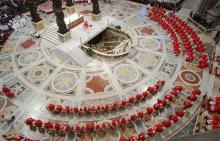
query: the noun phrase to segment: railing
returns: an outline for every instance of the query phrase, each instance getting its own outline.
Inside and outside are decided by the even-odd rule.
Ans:
[[[168,141],[219,141],[220,139],[220,129],[216,129],[216,130],[209,131],[202,133],[193,134],[184,136],[182,137],[171,139]]]

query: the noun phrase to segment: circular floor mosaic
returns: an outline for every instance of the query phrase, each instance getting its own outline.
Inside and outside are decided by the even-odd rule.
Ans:
[[[179,75],[182,80],[189,85],[196,86],[197,86],[201,83],[201,79],[199,75],[194,72],[190,70],[182,70]]]
[[[37,67],[32,68],[28,74],[29,79],[33,80],[34,82],[44,80],[48,75],[48,73],[47,68],[39,66],[35,66]]]
[[[168,36],[164,37],[166,33],[156,24],[145,16],[140,17],[140,12],[146,7],[143,5],[124,0],[112,0],[112,4],[105,4],[100,0],[100,8],[102,12],[102,16],[112,16],[121,22],[112,24],[120,25],[123,31],[127,32],[132,38],[132,49],[128,55],[120,58],[105,58],[95,55],[91,57],[91,61],[86,65],[82,66],[71,59],[60,53],[56,49],[57,45],[43,38],[35,39],[29,35],[30,29],[34,29],[31,23],[26,26],[21,28],[22,33],[16,30],[9,38],[0,54],[0,85],[7,84],[15,94],[15,98],[4,98],[0,92],[0,114],[5,113],[15,115],[15,120],[8,124],[5,122],[0,122],[0,135],[12,130],[18,134],[24,134],[30,138],[39,139],[43,141],[63,141],[67,140],[76,141],[99,141],[117,141],[121,138],[127,139],[128,136],[137,135],[141,132],[146,133],[146,129],[165,119],[167,114],[172,114],[182,106],[183,99],[178,100],[169,105],[158,115],[148,119],[139,120],[137,123],[132,122],[130,126],[124,126],[115,130],[109,129],[109,132],[89,134],[83,134],[71,136],[52,136],[46,133],[42,135],[39,131],[33,132],[24,124],[25,118],[32,117],[46,121],[60,121],[71,124],[96,121],[100,123],[114,119],[118,119],[125,116],[129,116],[154,104],[158,99],[162,99],[168,91],[172,89],[173,85],[179,84],[187,87],[187,92],[195,88],[201,88],[205,94],[206,81],[209,79],[208,70],[202,70],[196,67],[197,64],[184,62],[183,56],[177,57],[172,54],[173,50],[171,41]],[[75,107],[95,106],[114,103],[116,101],[121,102],[128,99],[138,93],[141,93],[146,90],[148,86],[154,85],[159,80],[165,80],[166,84],[153,98],[139,104],[137,104],[119,112],[102,114],[103,115],[89,116],[80,115],[74,116],[54,114],[47,112],[46,105],[50,103]],[[183,120],[162,134],[157,134],[157,137],[150,139],[155,141],[166,140],[174,136],[177,137],[180,130],[193,132],[193,127],[189,126],[193,124],[193,119],[196,114],[200,100],[187,112],[187,115]],[[46,27],[51,27],[57,23],[54,14],[39,13],[44,20]],[[26,39],[33,39],[36,43],[33,48],[21,48],[19,45],[21,41],[24,43]],[[83,4],[76,4],[77,10],[81,9],[91,11],[91,5]],[[87,20],[91,19],[90,13],[83,16]],[[96,27],[89,27],[88,31],[93,29]],[[24,40],[23,34],[26,35]],[[1,141],[5,140],[0,137]],[[184,93],[188,94],[184,89]]]
[[[35,51],[31,51],[33,52],[28,52],[23,54],[19,56],[18,61],[20,65],[29,65],[39,60],[41,56],[39,52]]]
[[[140,44],[143,48],[147,48],[151,50],[159,50],[160,48],[160,42],[157,40],[152,38],[150,39],[141,39]]]
[[[139,77],[139,71],[135,68],[132,66],[128,64],[123,64],[121,65],[120,65],[115,68],[115,72],[114,73],[117,79],[122,82],[127,83],[131,83],[136,81]]]
[[[55,91],[60,92],[68,92],[70,91],[76,86],[78,78],[77,77],[75,73],[69,72],[63,72],[61,73],[56,76],[55,77],[52,81],[52,86]]]

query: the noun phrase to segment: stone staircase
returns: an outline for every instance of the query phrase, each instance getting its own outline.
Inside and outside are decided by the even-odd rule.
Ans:
[[[43,33],[41,36],[43,38],[46,40],[47,40],[55,44],[59,44],[61,42],[59,40],[57,30],[59,29],[56,27],[50,27],[52,28],[47,28]]]
[[[91,57],[88,56],[81,48],[77,47],[75,48],[72,49],[74,50],[71,50],[68,54],[74,62],[75,62],[79,65],[84,66],[89,62],[92,60]]]

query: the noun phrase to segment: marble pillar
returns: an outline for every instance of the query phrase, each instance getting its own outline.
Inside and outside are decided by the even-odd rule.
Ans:
[[[220,23],[220,0],[216,1],[218,2],[212,7],[214,8],[212,8],[207,11],[207,15],[206,19],[209,20],[214,21],[215,26],[216,25],[219,25]]]

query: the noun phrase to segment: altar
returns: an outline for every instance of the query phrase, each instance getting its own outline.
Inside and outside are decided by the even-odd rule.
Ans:
[[[115,18],[108,16],[106,16],[102,18],[102,20],[94,22],[94,21],[88,19],[88,22],[93,26],[86,29],[85,30],[82,24],[76,27],[71,29],[70,31],[72,39],[64,43],[59,44],[56,48],[56,49],[60,51],[68,54],[70,52],[75,48],[80,47],[87,42],[109,27],[109,24],[115,23],[117,20]]]
[[[64,55],[65,57],[70,58],[75,62],[80,65],[83,66],[90,61],[91,61],[91,58],[87,56],[83,50],[81,48],[83,45],[99,34],[105,30],[112,24],[115,23],[115,24],[119,23],[117,22],[118,20],[113,17],[109,16],[105,16],[99,21],[92,21],[92,19],[86,19],[90,25],[93,25],[87,29],[86,30],[83,26],[83,24],[78,24],[80,25],[76,26],[70,30],[71,38],[71,39],[63,43],[59,43],[56,47],[56,51],[59,53]]]
[[[70,16],[65,18],[64,20],[66,24],[68,29],[71,29],[84,22],[84,17],[81,15],[77,13],[75,13]]]

